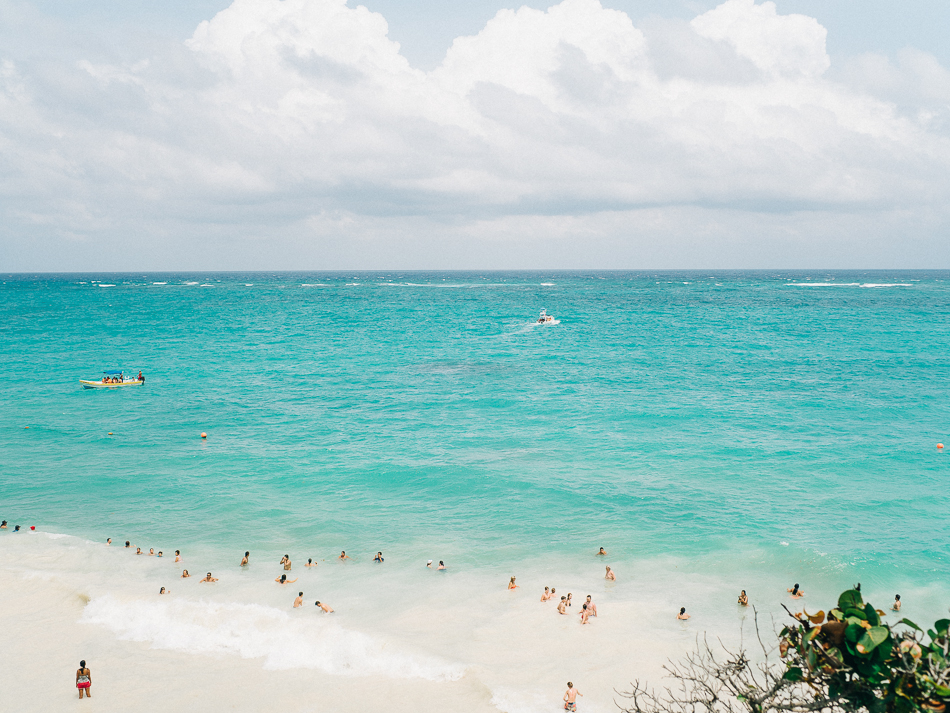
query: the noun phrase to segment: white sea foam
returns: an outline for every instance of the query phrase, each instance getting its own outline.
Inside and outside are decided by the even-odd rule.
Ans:
[[[198,285],[200,283],[193,281],[187,281],[182,284],[190,286]]]
[[[301,287],[316,287],[331,286],[325,283],[303,283],[302,282]]]
[[[156,285],[167,285],[167,282],[154,282],[151,284]]]
[[[113,284],[106,284],[100,283],[97,285],[101,288],[105,288],[114,287],[117,285]]]
[[[427,656],[414,655],[385,646],[381,641],[361,632],[347,630],[321,613],[299,610],[293,614],[263,605],[184,600],[169,597],[159,601],[136,599],[124,600],[107,594],[94,598],[85,608],[79,623],[104,625],[120,639],[151,643],[153,648],[203,654],[231,654],[246,658],[262,658],[266,669],[314,668],[330,674],[359,676],[382,675],[392,678],[416,678],[434,681],[454,681],[464,676],[464,667]]]
[[[871,288],[896,287],[910,287],[914,285],[908,283],[862,283],[852,282],[848,283],[828,282],[789,282],[787,286],[812,287],[848,287]]]
[[[553,286],[556,284],[554,283],[547,282],[545,283],[541,283],[541,286]]]

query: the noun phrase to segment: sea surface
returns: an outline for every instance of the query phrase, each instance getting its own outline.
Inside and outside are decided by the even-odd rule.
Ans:
[[[778,608],[785,587],[800,581],[804,589],[829,597],[859,581],[881,609],[901,590],[922,619],[946,612],[950,541],[950,456],[936,447],[950,439],[950,272],[701,272],[401,272],[0,275],[0,519],[84,542],[122,542],[189,553],[196,568],[233,568],[247,549],[266,583],[282,572],[275,559],[292,553],[295,574],[309,556],[328,569],[342,549],[355,559],[345,565],[360,580],[376,575],[370,560],[383,550],[393,591],[411,591],[428,558],[450,567],[437,589],[447,598],[526,578],[531,601],[558,573],[602,585],[603,559],[618,571],[617,604],[700,611],[709,626],[742,587]],[[334,572],[335,609],[362,607],[352,629],[404,640],[398,629],[385,627],[394,604]],[[462,672],[481,654],[432,642],[424,630],[413,638],[414,651]],[[547,710],[512,677],[490,687],[499,710]],[[79,379],[98,379],[107,368],[146,375],[145,387],[110,391],[80,389]],[[109,600],[93,598],[86,619],[130,637],[108,614]],[[104,592],[114,564],[87,561]],[[234,607],[255,601],[249,584],[232,596]],[[192,644],[165,646],[147,632],[135,640],[186,651]],[[535,324],[542,307],[558,322]],[[61,571],[62,559],[50,554],[49,571]],[[718,628],[735,627],[733,608]]]

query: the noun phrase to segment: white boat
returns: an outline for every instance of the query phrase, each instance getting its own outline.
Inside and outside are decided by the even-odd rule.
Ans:
[[[547,314],[545,309],[542,309],[539,317],[537,321],[538,324],[551,324],[556,322],[553,316]]]
[[[103,371],[103,377],[100,381],[84,380],[80,380],[80,383],[84,389],[115,389],[119,388],[144,385],[146,379],[141,375],[137,378],[126,378],[121,370],[119,370]]]

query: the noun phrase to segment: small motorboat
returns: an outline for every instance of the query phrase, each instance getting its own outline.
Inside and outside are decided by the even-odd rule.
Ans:
[[[122,370],[111,370],[104,371],[102,379],[98,381],[86,380],[80,380],[80,383],[84,389],[113,389],[127,387],[144,385],[145,378],[140,371],[138,377],[134,378],[126,378]]]
[[[536,323],[540,324],[550,324],[557,323],[553,316],[547,314],[545,309],[542,309]]]

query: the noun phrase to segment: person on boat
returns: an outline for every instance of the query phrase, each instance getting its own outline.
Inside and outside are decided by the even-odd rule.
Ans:
[[[104,376],[102,379],[102,383],[104,384],[109,383],[109,381],[108,377]]]
[[[85,693],[86,697],[92,698],[90,690],[91,684],[91,675],[90,671],[86,666],[86,662],[82,660],[76,674],[76,686],[79,691],[79,698],[82,699]]]
[[[137,380],[143,383],[145,382],[145,378],[143,374],[140,369],[137,378]]]

